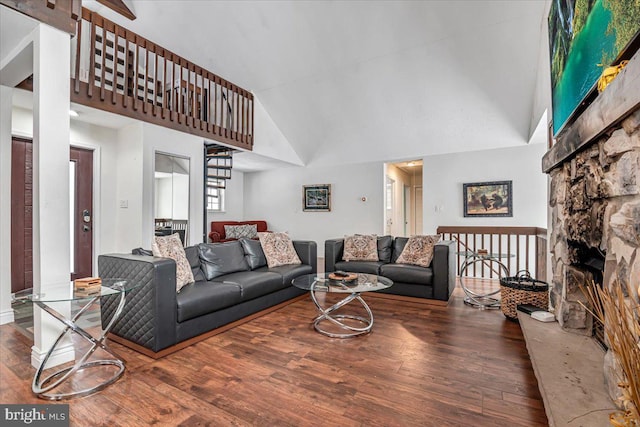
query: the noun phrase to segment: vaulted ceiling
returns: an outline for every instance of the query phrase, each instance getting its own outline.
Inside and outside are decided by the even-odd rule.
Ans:
[[[441,153],[511,146],[527,143],[537,121],[534,110],[540,58],[544,56],[547,1],[542,0],[494,1],[248,1],[126,0],[138,19],[131,21],[92,1],[84,1],[85,6],[239,85],[254,92],[284,139],[305,165],[342,163],[347,159],[362,161],[399,160]],[[257,130],[256,145],[261,144]]]

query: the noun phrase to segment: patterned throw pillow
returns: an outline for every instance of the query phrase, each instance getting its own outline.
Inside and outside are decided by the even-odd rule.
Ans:
[[[300,264],[302,263],[296,252],[289,236],[285,233],[273,233],[263,232],[258,234],[259,239],[262,249],[267,260],[267,264],[269,268],[283,265]]]
[[[434,248],[435,244],[440,240],[440,235],[435,235],[431,236],[413,236],[409,238],[401,254],[395,262],[399,264],[410,264],[425,267],[429,267],[433,258]]]
[[[174,259],[176,263],[176,292],[179,292],[181,288],[187,284],[194,282],[194,277],[189,263],[186,257],[183,245],[178,234],[176,233],[168,236],[156,236],[152,245],[152,251],[154,256]]]
[[[244,225],[224,225],[226,239],[254,238],[257,237],[257,224],[246,224]]]
[[[379,261],[377,247],[377,235],[364,235],[357,234],[345,237],[343,256],[343,261]]]

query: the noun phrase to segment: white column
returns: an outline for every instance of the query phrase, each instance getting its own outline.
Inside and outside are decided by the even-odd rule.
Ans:
[[[5,86],[0,86],[0,325],[15,321],[11,303],[11,183],[11,123],[12,101],[12,89]]]
[[[33,103],[34,107],[33,172],[33,267],[34,291],[45,292],[50,287],[70,282],[70,228],[69,161],[70,121],[68,112],[70,105],[70,40],[68,34],[40,23],[34,34],[34,59],[33,66],[34,78]],[[32,365],[38,366],[62,328],[62,324],[34,306],[34,345],[32,349]],[[50,367],[74,359],[72,346],[67,344],[53,355]]]

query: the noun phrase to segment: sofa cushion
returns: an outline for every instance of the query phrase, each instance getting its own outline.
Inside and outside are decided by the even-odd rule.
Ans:
[[[395,282],[402,283],[428,285],[432,285],[433,281],[433,271],[431,268],[427,268],[414,265],[404,264],[383,264],[380,269],[380,275],[390,279]]]
[[[237,304],[241,301],[241,288],[236,284],[213,282],[197,282],[185,286],[177,296],[177,321],[181,322],[225,308]]]
[[[141,248],[143,247],[138,247],[140,248],[135,248],[132,250],[132,254],[134,255],[138,255],[153,256],[153,254],[152,250]]]
[[[391,263],[395,263],[402,252],[405,246],[408,241],[408,237],[396,237],[393,242],[392,248],[392,252]]]
[[[378,261],[377,242],[377,235],[366,235],[356,234],[351,236],[346,236],[344,241],[343,258],[344,261]]]
[[[245,224],[243,225],[224,225],[225,233],[227,239],[253,238],[257,237],[257,224]]]
[[[377,241],[377,249],[379,261],[387,263],[391,261],[392,251],[393,237],[389,235],[384,236],[378,236]]]
[[[243,250],[241,244],[237,241],[223,243],[205,244],[203,243],[198,245],[201,265],[206,278],[209,281],[223,275],[240,271],[248,271],[249,267],[245,259]]]
[[[259,240],[266,258],[268,266],[272,268],[277,266],[295,264],[301,264],[301,262],[294,247],[290,237],[285,233],[259,233]]]
[[[241,288],[241,300],[246,301],[271,293],[284,288],[283,279],[282,275],[274,272],[266,271],[245,271],[228,274],[218,277],[217,280],[227,283],[236,284]]]
[[[254,270],[258,268],[263,267],[267,265],[267,261],[260,242],[258,241],[244,238],[239,240],[245,253],[245,259],[251,270]]]
[[[185,249],[185,254],[188,261],[190,265],[194,278],[195,282],[202,281],[206,281],[204,274],[201,268],[200,260],[199,255],[199,250],[197,246],[191,246],[186,248]]]
[[[153,256],[169,258],[173,259],[176,263],[176,291],[180,292],[181,288],[187,284],[194,282],[193,274],[189,263],[186,257],[183,244],[178,234],[174,234],[167,236],[155,236],[152,245]]]
[[[310,265],[302,264],[297,265],[289,265],[273,267],[273,268],[264,267],[255,271],[264,271],[273,272],[279,274],[283,277],[283,285],[291,285],[293,279],[302,275],[311,274],[313,273],[313,269]]]
[[[379,274],[380,268],[385,262],[379,261],[340,261],[335,263],[335,269],[345,271],[361,273],[375,274]]]
[[[434,235],[432,236],[414,236],[410,237],[401,254],[396,261],[396,263],[403,264],[410,264],[425,267],[429,267],[433,258],[435,244],[440,240],[440,235]]]

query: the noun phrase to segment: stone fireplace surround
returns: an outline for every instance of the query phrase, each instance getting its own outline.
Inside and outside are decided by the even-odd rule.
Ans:
[[[563,330],[591,336],[593,319],[581,304],[586,299],[579,287],[590,284],[594,279],[609,287],[633,283],[632,289],[637,289],[640,279],[640,56],[637,52],[627,66],[607,88],[561,135],[556,143],[543,158],[543,171],[550,175],[549,203],[551,221],[549,245],[552,257],[552,277],[550,289],[550,308]],[[612,354],[606,353],[604,360],[605,385],[614,400],[619,395]],[[599,256],[605,262],[600,273],[600,263]]]

